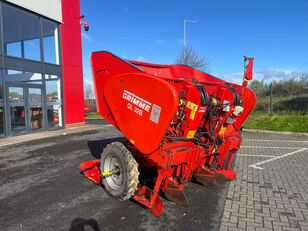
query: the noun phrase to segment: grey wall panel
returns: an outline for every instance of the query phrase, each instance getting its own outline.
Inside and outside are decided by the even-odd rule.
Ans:
[[[46,74],[57,75],[59,78],[62,74],[62,70],[61,66],[49,64],[44,64],[45,66],[45,72]]]
[[[7,1],[34,12],[59,22],[62,22],[62,13],[61,0],[7,0]]]
[[[40,62],[38,62],[27,60],[11,57],[4,57],[4,64],[5,68],[10,69],[12,69],[22,71],[26,71],[36,73],[43,73],[43,64]]]

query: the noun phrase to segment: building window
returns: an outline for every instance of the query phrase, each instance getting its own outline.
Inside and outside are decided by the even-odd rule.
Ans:
[[[23,71],[14,70],[10,69],[6,69],[5,80],[6,83],[10,83],[29,84],[35,84],[42,85],[42,74]]]
[[[5,49],[6,53],[5,54],[10,56],[19,57],[21,58],[22,57],[22,53],[21,42],[10,42],[5,44]]]
[[[51,75],[45,75],[46,93],[47,116],[48,120],[48,128],[57,127],[63,127],[62,112],[61,89],[61,85],[60,80],[57,76]]]
[[[24,58],[39,61],[40,59],[40,39],[38,38],[34,39],[26,40],[21,44],[23,44],[24,54]]]
[[[56,23],[44,19],[42,20],[43,24],[43,33],[44,53],[44,61],[48,63],[57,64],[59,64],[59,53],[58,34],[58,27]]]
[[[41,60],[40,43],[40,20],[39,16],[34,15],[11,6],[3,3],[3,22],[4,54],[10,56],[39,61]]]
[[[62,108],[61,69],[60,63],[61,57],[59,50],[59,23],[13,5],[0,0],[0,23],[0,31],[3,37],[0,36],[0,60],[2,64],[0,71],[0,136],[28,133],[33,131],[54,128],[58,128],[63,126]],[[55,76],[50,73],[57,73]]]

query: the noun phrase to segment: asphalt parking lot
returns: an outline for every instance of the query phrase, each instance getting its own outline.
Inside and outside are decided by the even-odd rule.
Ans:
[[[263,133],[244,132],[244,141],[243,146],[238,156],[236,167],[238,179],[230,183],[225,183],[218,192],[193,183],[186,185],[185,191],[190,205],[186,208],[177,207],[174,203],[164,200],[165,210],[161,218],[155,218],[149,212],[132,201],[119,202],[109,197],[102,187],[94,185],[80,174],[78,167],[79,163],[86,159],[98,158],[103,148],[107,143],[121,139],[121,134],[110,126],[102,125],[100,129],[90,130],[79,133],[48,138],[23,143],[0,147],[0,224],[1,230],[240,230],[308,230],[308,180],[307,176],[308,156],[308,136],[278,135]]]

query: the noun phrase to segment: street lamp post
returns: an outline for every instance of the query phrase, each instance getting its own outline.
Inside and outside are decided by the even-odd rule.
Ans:
[[[184,36],[183,41],[183,54],[184,58],[183,56],[183,61],[185,60],[185,56],[186,44],[186,23],[199,23],[199,21],[191,20],[184,19],[184,34],[183,38]]]

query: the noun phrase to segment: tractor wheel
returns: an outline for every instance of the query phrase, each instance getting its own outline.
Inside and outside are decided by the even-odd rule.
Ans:
[[[137,188],[138,182],[139,184],[138,177],[139,177],[138,164],[135,160],[132,154],[122,143],[118,142],[114,142],[106,146],[103,152],[101,158],[100,169],[101,173],[108,172],[113,172],[113,174],[102,178],[102,183],[106,191],[113,197],[121,201],[126,200],[133,196]]]

